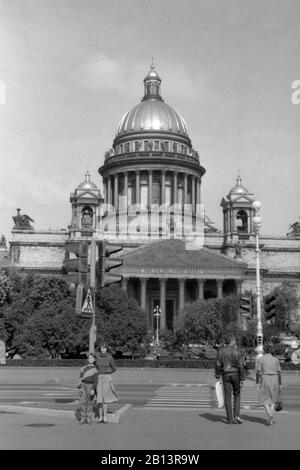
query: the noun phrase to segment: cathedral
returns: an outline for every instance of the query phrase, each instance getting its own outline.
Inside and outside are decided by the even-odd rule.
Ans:
[[[65,242],[75,240],[105,239],[122,245],[123,265],[117,270],[123,275],[122,286],[130,297],[134,298],[147,313],[150,325],[154,328],[155,324],[153,313],[156,306],[160,307],[160,329],[173,328],[176,317],[185,304],[198,299],[255,293],[256,283],[256,270],[255,195],[248,190],[238,173],[236,183],[220,201],[220,207],[223,213],[223,227],[219,230],[205,213],[202,203],[201,186],[205,171],[197,151],[193,147],[184,119],[161,97],[161,80],[153,64],[144,80],[144,95],[141,101],[121,118],[111,147],[105,154],[104,164],[98,169],[103,182],[103,195],[87,170],[84,181],[70,194],[71,212],[71,224],[64,230],[35,230],[29,217],[21,214],[18,208],[10,242],[9,259],[10,266],[28,272],[64,276],[62,268],[65,257]],[[264,295],[286,280],[296,285],[300,294],[300,231],[297,225],[285,236],[266,236],[259,234],[261,290]]]

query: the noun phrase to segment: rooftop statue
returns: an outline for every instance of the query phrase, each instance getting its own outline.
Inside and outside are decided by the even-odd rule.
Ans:
[[[300,237],[300,222],[296,222],[292,224],[289,227],[290,232],[287,233],[287,236],[290,237]]]
[[[5,248],[6,250],[7,246],[6,243],[6,239],[4,235],[2,233],[0,240],[0,248]]]
[[[32,230],[34,229],[30,222],[34,222],[34,220],[27,215],[26,214],[22,214],[20,213],[21,209],[17,209],[17,215],[13,217],[13,218],[15,225],[13,228],[15,230]]]

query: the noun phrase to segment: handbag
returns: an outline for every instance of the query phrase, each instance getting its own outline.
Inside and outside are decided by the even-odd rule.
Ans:
[[[278,399],[275,403],[275,407],[274,408],[276,412],[278,412],[282,410],[283,406],[282,400],[280,400],[280,394],[278,394]]]
[[[223,386],[221,382],[222,381],[217,381],[215,385],[216,396],[217,398],[217,404],[218,408],[222,408],[224,405],[224,397]]]

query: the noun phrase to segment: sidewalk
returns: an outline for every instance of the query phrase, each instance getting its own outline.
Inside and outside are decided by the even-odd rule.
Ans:
[[[1,414],[0,427],[0,449],[5,449],[90,450],[97,450],[99,458],[109,452],[111,456],[123,454],[113,451],[117,449],[126,451],[137,450],[166,450],[178,450],[177,454],[184,455],[184,450],[196,450],[245,449],[253,449],[272,450],[287,449],[295,450],[300,448],[300,443],[299,413],[287,413],[281,412],[275,415],[276,424],[272,426],[265,426],[265,413],[258,411],[245,411],[240,414],[244,421],[242,425],[227,425],[224,421],[225,414],[223,410],[214,409],[194,411],[190,410],[178,411],[131,409],[125,420],[116,425],[94,423],[90,425],[79,426],[75,420],[48,416],[42,417],[20,414]],[[204,456],[199,455],[202,461]]]
[[[158,384],[179,383],[204,384],[215,385],[214,369],[190,369],[184,368],[180,369],[162,368],[148,368],[119,368],[114,375],[114,380],[116,384],[128,384],[132,383],[139,384]],[[60,383],[58,384],[78,383],[79,368],[73,367],[16,367],[0,366],[0,384],[9,383]],[[283,385],[300,385],[300,371],[282,371]],[[250,375],[244,383],[245,386],[253,386],[254,376],[254,371],[250,370]]]

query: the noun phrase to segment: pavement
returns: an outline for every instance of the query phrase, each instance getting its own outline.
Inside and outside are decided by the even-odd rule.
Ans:
[[[215,385],[214,369],[179,368],[130,368],[122,367],[117,370],[113,377],[116,384],[132,384],[130,383],[143,384],[193,383],[197,384],[199,383]],[[77,383],[79,375],[79,368],[73,367],[24,367],[0,366],[0,383],[49,383],[47,384],[56,383],[60,384]],[[282,371],[283,383],[284,385],[300,384],[300,370],[295,371]],[[253,370],[250,370],[250,378],[244,382],[245,386],[252,386],[255,379]]]
[[[1,413],[0,428],[0,449],[53,450],[97,450],[98,465],[102,455],[122,455],[134,450],[151,450],[154,454],[159,450],[163,450],[167,454],[166,449],[184,455],[186,450],[251,450],[255,449],[266,450],[300,450],[300,440],[299,413],[290,414],[283,411],[275,415],[276,423],[270,427],[265,425],[265,413],[260,411],[246,412],[241,413],[243,424],[226,425],[225,420],[225,414],[224,410],[213,409],[197,411],[193,410],[177,411],[137,409],[132,408],[125,419],[116,425],[93,422],[93,424],[79,426],[76,421],[55,416],[37,416],[25,414],[18,414],[17,410],[13,412]],[[203,461],[203,453],[200,460]]]
[[[114,375],[114,381],[116,385],[121,384],[182,384],[186,383],[191,384],[207,384],[213,388],[215,385],[214,369],[189,369],[185,368],[181,369],[161,368],[119,368]],[[78,369],[74,367],[59,367],[55,368],[47,367],[20,367],[2,366],[0,369],[0,383],[45,384],[76,384],[78,381]],[[70,406],[60,406],[54,404],[45,408],[41,405],[28,407],[17,405],[5,404],[0,406],[0,412],[14,412],[42,416],[47,416],[60,417],[74,419],[76,406],[70,409]],[[112,409],[108,416],[109,423],[120,423],[128,414],[132,406],[131,404],[125,404]],[[300,371],[283,371],[283,384],[286,385],[300,384]],[[244,387],[253,387],[255,378],[254,371],[250,371],[250,375],[244,383]]]
[[[115,455],[120,455],[120,450],[128,451],[133,450],[195,450],[230,449],[234,450],[263,449],[300,449],[300,413],[283,410],[276,414],[276,424],[267,427],[265,413],[262,409],[242,410],[241,415],[244,421],[242,425],[226,425],[224,409],[211,408],[195,410],[187,409],[159,409],[135,408],[126,403],[109,414],[109,423],[79,426],[74,414],[74,410],[51,408],[26,407],[17,405],[0,405],[0,449],[9,449],[86,450],[111,451],[118,450]],[[114,375],[115,384],[173,384],[182,383],[215,385],[214,370],[186,369],[120,368]],[[45,383],[76,384],[78,380],[78,368],[38,368],[1,366],[0,371],[0,383],[37,384]],[[300,371],[283,371],[283,385],[300,385]],[[254,374],[251,370],[251,375],[245,382],[245,387],[254,387]]]

